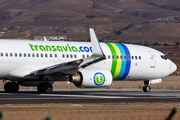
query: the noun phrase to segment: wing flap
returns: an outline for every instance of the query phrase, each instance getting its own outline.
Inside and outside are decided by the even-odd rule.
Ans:
[[[35,76],[40,75],[46,75],[50,74],[59,73],[57,72],[64,74],[73,74],[77,73],[79,64],[82,62],[82,58],[81,60],[78,60],[66,63],[60,64],[53,66],[52,66],[45,68],[34,71],[29,74],[30,75],[37,75]]]

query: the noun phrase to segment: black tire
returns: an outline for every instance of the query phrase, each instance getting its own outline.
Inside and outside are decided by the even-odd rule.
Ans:
[[[19,85],[17,83],[13,82],[12,81],[11,85],[12,83],[11,88],[12,93],[17,93],[19,89]]]
[[[45,83],[40,83],[39,85],[38,83],[37,89],[39,93],[44,93],[44,91],[43,87]]]
[[[143,86],[143,91],[146,92],[148,92],[146,90],[146,86]]]
[[[52,85],[53,84],[47,83],[40,83],[37,87],[38,92],[41,93],[51,93],[53,88]]]
[[[11,91],[11,82],[7,82],[6,84],[5,82],[4,88],[5,92],[10,93]]]
[[[151,87],[149,86],[143,86],[143,91],[146,92],[150,92],[151,91]]]
[[[52,86],[53,85],[49,83],[45,83],[44,88],[44,92],[47,93],[51,93],[53,88]]]
[[[5,92],[10,93],[17,93],[19,89],[19,85],[17,83],[13,82],[7,82],[4,86],[4,88]]]

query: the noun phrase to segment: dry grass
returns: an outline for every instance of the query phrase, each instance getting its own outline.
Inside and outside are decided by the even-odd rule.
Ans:
[[[27,104],[21,104],[17,105],[11,104],[0,105],[0,110],[4,110],[4,115],[3,120],[34,120],[43,120],[49,115],[53,116],[54,120],[85,120],[83,119],[90,120],[118,120],[122,119],[127,120],[142,120],[146,119],[151,120],[164,120],[168,116],[171,111],[172,108],[176,106],[176,107],[180,108],[180,104],[178,103],[175,104],[171,103],[104,103],[102,104]],[[179,120],[180,116],[179,112],[173,117],[173,120]]]

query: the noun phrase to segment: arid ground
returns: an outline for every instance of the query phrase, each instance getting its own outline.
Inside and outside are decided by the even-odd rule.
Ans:
[[[4,115],[2,120],[33,120],[31,119],[38,120],[44,120],[48,115],[53,116],[53,120],[85,120],[83,119],[90,120],[117,120],[121,119],[126,120],[142,120],[146,119],[151,120],[165,120],[170,113],[173,108],[176,107],[180,110],[180,103],[130,103],[126,102],[124,103],[120,102],[122,103],[97,103],[91,104],[93,103],[85,104],[71,104],[73,103],[66,104],[62,103],[56,104],[53,103],[49,104],[1,104],[0,107],[0,111],[4,111]],[[165,78],[164,78],[162,83],[151,85],[152,89],[180,89],[180,77],[178,76],[169,76]],[[123,82],[115,82],[114,85],[103,89],[135,89],[133,88],[139,89],[143,86],[143,82],[125,82],[121,81]],[[74,85],[72,84],[67,85],[66,82],[56,82],[58,83],[54,83],[54,89],[76,89]],[[179,120],[180,118],[180,114],[178,111],[174,116],[172,120]],[[20,88],[27,89],[35,89],[37,88],[26,87],[22,87]],[[1,82],[0,86],[1,90],[3,88],[3,84]]]
[[[55,104],[51,103],[53,104],[17,104],[19,105],[10,104],[0,105],[0,110],[4,110],[4,115],[2,120],[44,120],[48,116],[52,116],[54,120],[147,120],[145,119],[152,120],[165,120],[168,116],[173,108],[175,107],[180,108],[180,103],[107,103],[85,104],[66,104],[58,103],[60,104]],[[180,114],[178,111],[174,116],[172,120],[179,120],[180,118]]]

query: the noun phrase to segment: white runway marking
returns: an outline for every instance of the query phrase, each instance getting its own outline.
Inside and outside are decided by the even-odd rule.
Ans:
[[[74,95],[60,94],[31,94],[17,93],[0,93],[0,94],[15,95],[21,95],[36,96],[44,96],[49,97],[47,96],[52,97],[77,97],[81,98],[79,97],[84,98],[106,98],[107,100],[107,98],[111,99],[126,98],[135,98],[133,97],[127,97],[113,96],[100,96],[86,95]],[[28,99],[30,98],[26,98],[24,99]],[[0,100],[2,99],[1,97]],[[42,97],[41,99],[43,99]]]
[[[61,95],[57,94],[59,95],[55,94],[39,94],[42,96],[56,96],[69,97],[84,97],[88,98],[86,97],[91,98],[113,98],[111,99],[118,98],[134,98],[132,97],[127,97],[113,96],[100,96],[86,95]]]

